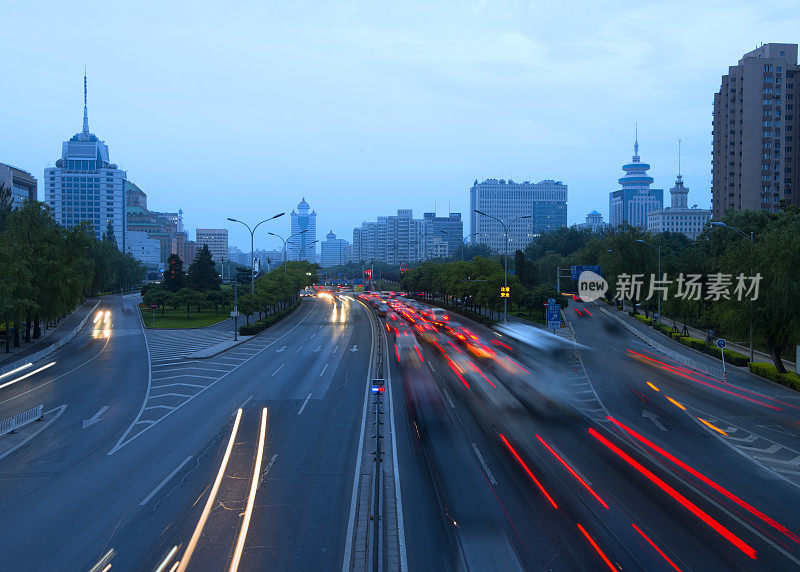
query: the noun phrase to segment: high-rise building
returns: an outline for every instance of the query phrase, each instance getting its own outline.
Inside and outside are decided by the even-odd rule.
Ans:
[[[31,173],[0,162],[0,183],[12,192],[12,208],[17,208],[22,205],[24,200],[37,200],[37,180]]]
[[[228,257],[228,233],[227,229],[202,229],[198,228],[196,231],[196,248],[201,250],[203,245],[207,245],[211,253],[214,262],[221,262]],[[188,260],[187,264],[192,262]]]
[[[601,232],[609,226],[608,223],[604,222],[602,214],[594,210],[587,214],[585,223],[580,223],[576,226],[580,229],[587,229],[594,233]]]
[[[316,262],[316,211],[309,211],[309,206],[303,197],[297,208],[297,213],[293,210],[290,215],[291,219],[291,235],[297,235],[287,243],[287,252],[289,260],[305,260],[313,263]]]
[[[800,103],[800,67],[797,59],[798,45],[769,43],[745,54],[722,78],[720,90],[714,96],[712,165],[712,208],[714,219],[719,220],[727,209],[775,212],[781,199],[792,205],[800,205],[800,149],[795,138],[800,136],[800,109],[793,108]]]
[[[349,242],[343,239],[337,239],[334,233],[331,230],[326,236],[326,240],[321,243],[321,247],[320,266],[327,267],[345,264],[351,260],[351,247]]]
[[[117,244],[121,250],[125,250],[127,224],[125,188],[126,173],[110,162],[108,146],[89,131],[87,104],[87,83],[84,75],[84,113],[82,131],[62,144],[62,155],[54,167],[44,169],[45,202],[53,209],[56,222],[69,227],[85,222],[89,223],[98,239],[106,230],[109,222],[112,226]]]
[[[688,196],[689,188],[685,186],[679,169],[675,185],[670,191],[671,195],[671,207],[650,211],[647,216],[647,230],[654,233],[667,232],[681,233],[694,240],[703,230],[707,222],[711,220],[712,214],[710,209],[688,208]]]
[[[438,217],[435,213],[423,213],[423,229],[424,255],[426,259],[443,258],[459,252],[463,244],[463,222],[461,218],[461,213],[451,213],[447,216]]]
[[[161,246],[160,263],[165,266],[170,254],[177,254],[186,265],[190,264],[194,257],[194,241],[190,241],[183,228],[182,213],[181,208],[177,213],[152,211],[148,209],[146,193],[130,180],[125,180],[127,230],[133,232],[145,232],[148,238],[158,240]],[[128,234],[128,236],[140,236]]]
[[[626,224],[643,229],[647,228],[647,215],[650,211],[663,208],[663,189],[650,189],[654,179],[646,173],[651,168],[649,164],[641,162],[638,150],[638,128],[634,146],[634,153],[631,163],[626,164],[621,168],[626,172],[618,181],[622,188],[610,193],[609,203],[610,225],[615,226]]]
[[[396,215],[378,217],[376,222],[364,222],[360,228],[354,228],[353,235],[352,258],[356,261],[378,260],[391,264],[403,264],[424,258],[423,221],[419,219],[414,219],[412,209],[399,209]]]
[[[502,220],[507,224],[518,217],[524,216],[531,217],[515,221],[509,229],[508,248],[509,253],[526,248],[536,234],[567,226],[567,204],[568,186],[559,181],[545,180],[532,184],[527,181],[518,184],[512,180],[488,179],[480,183],[476,180],[470,190],[470,225],[471,233],[478,233],[470,239],[472,244],[485,244],[496,251],[503,252],[505,247],[505,234],[502,226],[490,217],[479,215],[474,211],[478,210]]]

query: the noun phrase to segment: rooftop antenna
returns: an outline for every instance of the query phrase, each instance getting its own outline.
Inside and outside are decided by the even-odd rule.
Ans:
[[[680,163],[681,155],[681,140],[679,137],[678,144],[678,175],[680,178],[681,174],[681,161]]]
[[[639,121],[635,122],[635,136],[634,155],[638,157],[638,146],[639,148],[638,141],[638,122]]]
[[[89,130],[88,120],[87,97],[87,82],[86,67],[85,65],[84,82],[84,107],[83,128],[83,132],[88,134]]]

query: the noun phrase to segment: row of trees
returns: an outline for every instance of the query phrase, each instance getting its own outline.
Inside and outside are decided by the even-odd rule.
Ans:
[[[776,214],[754,211],[731,211],[722,222],[743,231],[745,237],[729,229],[708,226],[694,242],[679,233],[650,234],[637,228],[624,226],[596,234],[570,227],[542,234],[524,252],[516,251],[513,263],[516,275],[523,286],[555,285],[557,268],[568,268],[572,265],[600,264],[604,278],[610,283],[609,299],[615,296],[621,275],[645,274],[644,283],[639,293],[634,292],[631,302],[635,305],[641,304],[646,313],[656,310],[658,296],[662,297],[662,314],[673,320],[673,327],[679,321],[705,330],[712,329],[741,341],[747,339],[751,315],[757,343],[762,344],[770,353],[779,372],[786,373],[780,356],[800,340],[800,210],[791,206]],[[669,282],[665,300],[659,291],[650,294],[650,275],[658,275],[658,256],[656,250],[638,240],[643,240],[661,249],[661,271]],[[751,302],[754,292],[742,296],[736,295],[737,278],[741,273],[746,279],[755,274],[761,274],[757,299]],[[731,281],[728,298],[707,295],[721,275]],[[700,275],[701,299],[687,293],[685,281],[689,275]],[[576,284],[562,280],[562,289],[575,290]],[[752,248],[749,235],[753,232]],[[678,282],[682,274],[685,282]]]
[[[96,293],[129,289],[141,283],[144,277],[144,268],[136,258],[120,251],[110,224],[99,240],[88,222],[65,229],[56,222],[49,206],[42,202],[26,200],[19,208],[13,209],[11,190],[0,184],[0,320],[5,326],[7,352],[12,339],[15,348],[19,346],[22,332],[26,342],[41,336],[42,327],[67,314],[86,297]]]

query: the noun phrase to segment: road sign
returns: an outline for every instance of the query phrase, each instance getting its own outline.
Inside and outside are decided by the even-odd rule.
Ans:
[[[150,308],[154,310],[158,308],[158,304],[154,303],[151,303],[150,306]]]
[[[231,317],[237,317],[239,316],[239,312],[235,310],[233,311],[231,311],[230,314]]]
[[[547,327],[551,329],[558,329],[561,325],[561,315],[560,313],[561,309],[560,305],[553,302],[549,302],[547,306]]]
[[[570,276],[572,280],[579,280],[582,272],[586,271],[590,271],[602,277],[600,265],[574,265],[570,267],[571,276]]]
[[[510,287],[502,286],[504,287],[500,287],[500,297],[503,298],[509,298],[510,296]]]
[[[726,341],[723,339],[718,339],[717,342],[717,346],[720,348],[725,348],[726,344]]]

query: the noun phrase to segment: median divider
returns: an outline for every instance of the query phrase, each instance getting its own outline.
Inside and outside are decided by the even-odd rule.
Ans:
[[[28,410],[19,413],[10,418],[0,421],[0,437],[9,433],[14,433],[19,429],[35,421],[40,421],[43,417],[43,405],[39,405]]]

